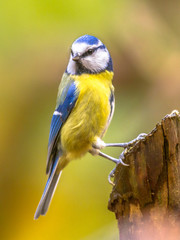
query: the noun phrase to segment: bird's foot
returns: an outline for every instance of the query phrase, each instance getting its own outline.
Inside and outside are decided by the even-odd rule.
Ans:
[[[98,155],[102,157],[110,160],[117,164],[121,164],[124,166],[130,166],[127,164],[123,162],[125,161],[123,161],[125,157],[124,156],[130,148],[134,146],[138,141],[145,139],[145,138],[147,135],[146,133],[142,133],[138,135],[138,137],[128,142],[124,143],[104,143],[99,137],[97,140],[95,144],[93,144],[92,149],[88,151],[93,155]],[[105,147],[120,147],[124,148],[124,151],[120,154],[119,159],[115,158],[112,157],[100,151],[100,149],[104,148]],[[110,173],[108,177],[108,180],[110,184],[114,185],[114,184],[111,180],[114,176],[115,171],[115,167]]]
[[[126,154],[127,150],[126,148],[120,155],[118,160],[117,158],[118,162],[117,160],[116,164],[120,164],[119,163],[125,166],[129,166],[130,165],[123,162],[125,161],[123,161],[125,157],[125,152]],[[116,169],[116,166],[110,173],[108,176],[108,182],[112,185],[114,186],[115,185],[113,181],[110,179],[114,178],[115,173]]]
[[[125,148],[129,148],[133,146],[139,141],[145,139],[145,138],[147,135],[146,133],[142,133],[138,135],[138,137],[128,142],[122,143],[105,143],[105,147],[121,147],[127,149]]]

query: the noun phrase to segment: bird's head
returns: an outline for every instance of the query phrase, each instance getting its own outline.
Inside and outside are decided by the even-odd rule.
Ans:
[[[107,49],[103,43],[97,38],[93,36],[88,35],[84,35],[79,38],[72,44],[70,57],[69,62],[67,68],[67,73],[72,74],[78,74],[87,73],[91,74],[98,73],[102,72],[106,70],[113,71],[112,62],[111,56],[110,55]]]

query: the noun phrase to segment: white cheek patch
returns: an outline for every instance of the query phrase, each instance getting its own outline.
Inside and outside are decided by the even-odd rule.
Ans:
[[[82,58],[82,62],[85,67],[86,68],[92,71],[93,72],[99,72],[105,69],[108,65],[110,56],[109,55],[108,51],[103,49],[99,49],[92,54],[93,55],[88,56],[83,59]]]

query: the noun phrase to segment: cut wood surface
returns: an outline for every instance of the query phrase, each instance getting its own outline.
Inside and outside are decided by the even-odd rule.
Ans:
[[[126,152],[124,162],[129,164],[129,168],[118,164],[116,168],[114,180],[114,186],[110,198],[108,206],[109,210],[114,212],[118,221],[119,232],[121,240],[136,239],[152,239],[153,235],[153,240],[158,239],[180,239],[180,226],[179,222],[180,216],[180,116],[178,111],[174,111],[169,115],[165,116],[146,137],[138,142]]]

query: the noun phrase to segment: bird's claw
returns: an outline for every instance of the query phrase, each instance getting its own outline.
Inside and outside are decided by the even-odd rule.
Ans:
[[[142,133],[140,134],[136,137],[136,138],[129,142],[128,141],[126,148],[125,146],[125,150],[126,150],[132,147],[138,142],[141,140],[144,140],[147,135],[146,133]]]
[[[117,164],[122,164],[124,166],[129,166],[129,164],[124,163],[125,155],[131,147],[133,147],[138,141],[143,140],[144,140],[147,135],[146,133],[142,133],[138,135],[137,138],[136,138],[129,142],[125,143],[119,143],[111,144],[113,143],[105,144],[107,148],[108,147],[123,147],[124,149],[124,151],[120,154],[119,159],[113,158],[101,152],[99,152],[99,156],[100,155],[104,157],[109,159]],[[113,185],[113,186],[116,185],[112,182],[111,178],[113,178],[115,173],[115,167],[110,173],[108,177],[108,179],[109,183]]]
[[[141,135],[140,133],[136,139],[137,141],[144,140],[147,135],[146,133],[141,133]]]
[[[116,163],[118,164],[120,163],[121,164],[124,166],[128,166],[130,165],[123,162],[125,161],[123,161],[125,158],[125,156],[124,156],[127,151],[127,149],[126,149],[120,154],[119,159],[120,160]]]
[[[124,160],[124,155],[127,151],[127,149],[125,149],[120,155],[118,161],[117,162],[117,166],[119,163],[122,164],[124,166],[129,166],[129,164],[124,163],[123,158]],[[110,184],[114,186],[115,185],[113,181],[110,179],[114,178],[115,173],[116,169],[115,167],[110,173],[108,176],[108,180]]]
[[[112,185],[114,186],[115,185],[113,181],[112,182],[111,178],[114,178],[115,173],[115,169],[117,168],[115,168],[109,173],[108,178],[108,182]]]

